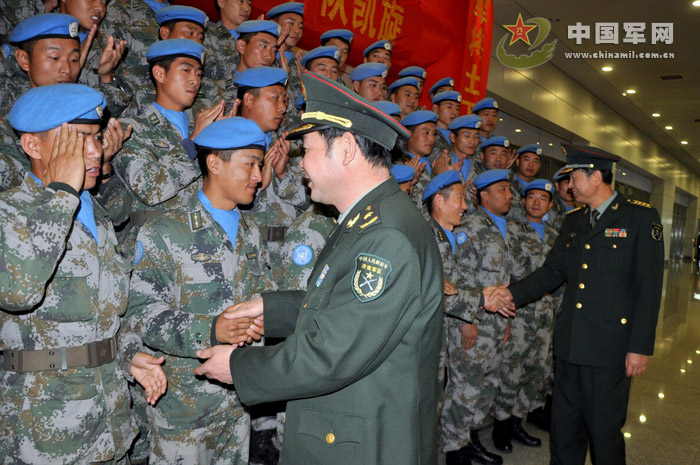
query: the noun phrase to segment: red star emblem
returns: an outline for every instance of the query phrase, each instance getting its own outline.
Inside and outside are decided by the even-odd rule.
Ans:
[[[529,32],[537,26],[533,25],[525,25],[522,18],[521,14],[519,13],[518,19],[515,25],[509,25],[503,26],[507,29],[512,33],[512,37],[509,46],[512,45],[519,40],[521,40],[529,46],[531,45],[528,35]]]

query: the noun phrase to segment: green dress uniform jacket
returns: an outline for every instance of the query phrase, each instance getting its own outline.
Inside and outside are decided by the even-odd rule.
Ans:
[[[231,370],[236,389],[243,403],[254,404],[277,400],[289,400],[282,458],[283,464],[403,464],[433,464],[437,462],[436,417],[438,355],[441,346],[443,278],[441,259],[432,231],[392,177],[374,189],[357,203],[331,237],[318,258],[306,293],[301,291],[264,294],[266,336],[288,336],[284,342],[273,347],[237,349],[231,355]]]
[[[586,206],[572,211],[566,217],[558,238],[543,266],[523,280],[510,286],[515,304],[519,306],[537,299],[563,282],[567,282],[561,312],[557,317],[554,339],[554,353],[556,357],[572,364],[603,367],[624,367],[627,352],[646,355],[652,355],[663,281],[663,245],[662,230],[658,212],[650,205],[625,199],[619,193],[591,230],[590,223],[590,210]]]

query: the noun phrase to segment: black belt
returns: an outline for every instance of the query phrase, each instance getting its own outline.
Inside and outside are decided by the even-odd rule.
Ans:
[[[286,233],[286,227],[282,226],[278,227],[269,227],[261,229],[261,234],[263,241],[268,242],[279,242],[283,241]]]
[[[53,370],[65,370],[69,368],[80,367],[94,368],[111,362],[116,358],[117,350],[117,344],[116,337],[101,341],[97,341],[76,347],[38,350],[4,350],[3,363],[4,370],[20,373]]]

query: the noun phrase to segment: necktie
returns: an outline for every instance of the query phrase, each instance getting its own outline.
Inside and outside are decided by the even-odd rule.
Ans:
[[[593,210],[592,212],[590,221],[591,225],[591,229],[594,228],[600,216],[600,212],[597,210]]]

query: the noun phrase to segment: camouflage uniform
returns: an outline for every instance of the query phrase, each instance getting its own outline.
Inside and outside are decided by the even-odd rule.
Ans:
[[[24,178],[25,173],[29,171],[29,161],[19,144],[19,140],[13,128],[10,126],[9,121],[0,117],[0,191],[4,191],[21,184]]]
[[[138,117],[124,119],[123,124],[133,124],[133,133],[130,139],[125,142],[123,148],[112,160],[112,166],[120,180],[130,190],[131,202],[129,210],[131,217],[130,229],[124,242],[125,256],[132,254],[138,227],[144,222],[132,216],[137,212],[152,210],[164,211],[182,205],[184,200],[198,191],[201,186],[199,166],[187,154],[182,144],[183,138],[176,128],[151,104],[142,115]],[[193,128],[193,119],[190,113],[190,132]],[[121,195],[116,188],[114,194]]]
[[[202,205],[197,195],[192,195],[186,204],[146,223],[138,233],[136,262],[129,302],[130,322],[145,344],[166,354],[167,362],[164,367],[168,380],[168,391],[155,407],[148,407],[149,422],[152,429],[150,463],[247,464],[250,419],[233,389],[192,375],[192,370],[200,365],[195,352],[217,343],[212,337],[214,319],[228,306],[257,297],[264,290],[275,289],[266,268],[266,257],[258,230],[241,215],[234,247],[225,232]]]
[[[515,318],[511,320],[511,332],[510,337],[503,347],[503,362],[500,367],[499,383],[493,411],[496,420],[507,420],[511,415],[523,419],[529,411],[544,404],[544,397],[541,393],[545,383],[545,368],[548,364],[548,354],[551,346],[554,327],[554,298],[551,294],[546,296],[519,309]],[[508,237],[510,248],[512,279],[517,281],[530,274],[542,265],[558,234],[552,227],[545,225],[545,235],[543,240],[528,221],[523,222],[508,222]]]
[[[225,81],[233,79],[234,72],[240,61],[240,55],[236,47],[237,40],[220,20],[217,24],[210,24],[206,30],[204,44],[207,55],[207,65],[205,68],[205,76],[217,81],[221,80]]]
[[[547,224],[554,228],[558,232],[562,225],[567,212],[576,207],[573,207],[568,210],[566,208],[558,195],[555,195],[553,202],[553,207],[548,211],[549,218],[546,219]]]
[[[447,139],[439,127],[438,129],[437,127],[436,142],[428,158],[431,162],[437,159],[443,151],[447,150],[449,155],[449,153],[452,145],[448,137]]]
[[[0,44],[5,43],[16,26],[22,21],[38,14],[45,13],[45,9],[44,0],[0,0],[0,34]]]
[[[3,194],[0,210],[3,227],[0,232],[2,246],[0,286],[0,343],[6,358],[11,350],[32,351],[76,347],[116,337],[127,303],[129,274],[132,268],[118,253],[117,241],[105,211],[95,203],[94,209],[99,241],[97,245],[87,228],[73,218],[80,204],[79,198],[63,190],[43,189],[28,173],[21,186]],[[34,371],[21,373],[0,367],[0,455],[5,463],[88,463],[123,459],[136,433],[129,411],[129,397],[124,373],[116,360],[92,368],[81,366],[59,370]]]
[[[285,118],[280,128],[280,132],[289,131],[301,125],[302,124],[300,111],[296,107],[295,102],[302,94],[301,80],[299,78],[299,74],[296,58],[292,56],[292,60],[288,60],[288,67],[289,67],[287,88],[289,99],[288,107],[285,114]],[[278,67],[281,67],[278,60]]]
[[[444,452],[458,450],[469,444],[469,431],[481,427],[490,410],[496,393],[498,368],[501,363],[502,348],[508,320],[498,314],[490,313],[479,307],[481,292],[485,287],[509,282],[510,274],[508,267],[508,245],[487,213],[480,209],[477,213],[470,216],[454,230],[457,246],[455,258],[456,268],[449,280],[458,288],[458,294],[445,298],[445,311],[447,318],[447,383],[445,391],[445,401],[441,417]],[[478,336],[474,346],[466,353],[461,346],[461,326],[468,322],[478,324]]]
[[[509,179],[511,186],[512,197],[511,204],[511,208],[507,216],[509,221],[523,222],[527,221],[525,215],[525,209],[522,201],[523,197],[521,194],[522,189],[525,187],[516,172],[511,172],[509,175]]]

